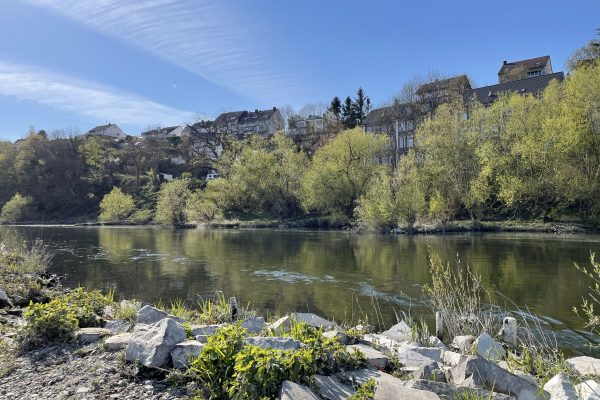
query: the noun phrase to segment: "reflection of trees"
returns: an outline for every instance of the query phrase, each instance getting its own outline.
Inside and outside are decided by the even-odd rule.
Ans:
[[[162,299],[165,303],[177,298],[193,303],[198,296],[208,297],[221,289],[227,296],[237,296],[242,302],[282,313],[290,310],[313,311],[342,320],[350,317],[353,297],[355,307],[373,315],[373,308],[367,289],[372,288],[383,295],[394,297],[403,293],[413,298],[421,297],[420,284],[428,283],[427,255],[429,251],[443,260],[455,261],[457,255],[481,277],[486,285],[496,287],[506,296],[521,306],[529,305],[534,312],[581,326],[571,311],[572,306],[579,303],[587,285],[583,277],[572,266],[574,261],[586,266],[590,251],[598,250],[598,239],[594,237],[578,238],[533,234],[467,234],[424,236],[398,236],[356,235],[339,232],[305,232],[262,230],[179,230],[144,228],[44,228],[43,237],[52,241],[54,247],[74,250],[58,252],[55,258],[53,271],[68,275],[67,285],[82,284],[90,288],[115,289],[117,296],[139,298],[150,303]],[[407,311],[408,306],[380,297],[379,304],[388,322],[392,322],[395,311]],[[252,273],[257,270],[290,272],[306,276],[308,280],[289,281]],[[0,240],[8,237],[8,232],[18,232],[28,239],[40,236],[40,228],[0,227]]]

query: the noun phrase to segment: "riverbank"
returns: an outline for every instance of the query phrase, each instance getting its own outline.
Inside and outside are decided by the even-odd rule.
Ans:
[[[226,220],[217,222],[196,224],[186,224],[175,226],[166,226],[155,224],[137,224],[130,222],[91,222],[69,223],[47,223],[31,221],[22,223],[0,224],[7,226],[53,226],[57,227],[70,226],[102,226],[115,227],[154,226],[158,228],[197,229],[289,229],[344,230],[360,233],[415,234],[428,234],[472,232],[505,232],[560,233],[595,234],[600,232],[597,227],[588,224],[569,222],[551,222],[512,220],[490,221],[475,221],[469,220],[451,221],[444,223],[418,223],[411,226],[405,226],[392,229],[386,232],[378,232],[358,227],[348,225],[344,226],[329,226],[326,221],[321,218],[302,218],[289,220],[258,219],[238,220]]]
[[[599,391],[600,360],[589,357],[565,358],[542,331],[534,331],[518,314],[499,319],[506,311],[481,304],[472,277],[463,282],[471,289],[461,294],[470,306],[470,315],[452,306],[461,292],[451,285],[454,279],[438,279],[450,273],[442,263],[432,269],[433,287],[425,292],[434,308],[442,310],[433,336],[426,324],[406,316],[375,334],[368,323],[349,325],[314,314],[290,311],[280,318],[268,319],[219,293],[191,309],[178,302],[155,306],[131,300],[116,302],[112,293],[63,288],[59,283],[40,289],[46,257],[43,248],[2,248],[0,263],[0,289],[5,288],[0,307],[0,398],[14,399],[29,398],[85,399],[140,398],[171,400],[195,396],[200,399],[319,399],[388,399],[392,398],[431,399],[534,399],[541,395],[571,399],[573,393],[591,394]],[[44,296],[32,296],[28,304],[17,305],[16,298],[24,290],[43,290]],[[5,283],[15,281],[15,275],[20,276],[19,292]]]

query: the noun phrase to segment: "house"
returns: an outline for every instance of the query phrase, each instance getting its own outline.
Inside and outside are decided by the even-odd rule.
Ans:
[[[264,137],[268,137],[273,135],[278,131],[283,130],[285,125],[281,114],[277,108],[275,107],[269,110],[260,110],[256,109],[254,112],[246,111],[239,111],[222,113],[215,119],[214,123],[217,132],[231,134],[241,138],[254,134],[257,134]]]
[[[288,123],[289,128],[288,130],[288,134],[294,136],[300,135],[305,136],[312,134],[321,134],[324,132],[326,123],[329,117],[326,112],[323,116],[314,115],[310,115],[306,117],[298,115],[294,115],[289,118]]]
[[[420,105],[415,104],[395,102],[393,105],[372,110],[363,121],[364,130],[368,133],[385,134],[390,136],[392,147],[392,152],[391,159],[397,161],[399,156],[407,153],[414,145],[414,135],[417,122],[420,121],[418,110]]]
[[[97,126],[88,131],[86,135],[97,135],[118,138],[123,138],[127,135],[115,124],[109,123],[109,124]]]
[[[434,110],[440,105],[446,103],[450,103],[456,100],[463,98],[465,93],[471,90],[471,85],[467,75],[460,75],[445,79],[437,79],[431,82],[422,85],[417,89],[416,93],[418,97],[419,109],[417,110],[420,114],[424,115]]]
[[[161,139],[179,137],[183,135],[185,127],[183,126],[172,126],[168,127],[158,127],[141,133],[141,137],[145,139]]]
[[[218,178],[218,172],[214,170],[211,170],[206,176],[206,181],[213,180]]]
[[[545,56],[510,62],[504,61],[498,73],[498,83],[503,83],[537,76],[553,74],[552,66],[550,56]]]
[[[502,83],[478,88],[471,90],[466,97],[466,101],[476,101],[486,106],[490,105],[503,93],[518,93],[523,95],[530,94],[537,97],[542,93],[552,80],[562,81],[564,78],[564,72],[556,72],[558,73],[544,74],[518,80],[507,81]]]

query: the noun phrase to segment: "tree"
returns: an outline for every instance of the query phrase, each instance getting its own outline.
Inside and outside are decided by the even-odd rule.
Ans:
[[[100,204],[100,211],[99,219],[102,221],[118,221],[116,222],[124,221],[131,215],[135,208],[133,196],[123,193],[119,187],[114,187],[111,192],[104,196],[104,197]]]
[[[581,66],[586,65],[590,65],[600,59],[600,39],[592,39],[589,43],[574,52],[571,56],[567,62],[568,69],[572,71]],[[600,27],[597,31],[600,37]]]
[[[357,90],[357,95],[354,101],[354,120],[355,126],[362,125],[363,120],[368,114],[371,108],[371,102],[369,97],[364,94],[362,87]]]
[[[4,204],[0,213],[0,222],[17,222],[22,220],[27,214],[27,210],[32,202],[32,197],[23,196],[19,193],[16,193],[8,202]]]
[[[335,96],[332,100],[329,106],[328,111],[332,113],[337,119],[341,119],[342,109],[342,105],[341,101],[339,97]]]
[[[186,222],[186,217],[185,213],[187,202],[191,194],[191,190],[187,187],[189,183],[188,179],[182,178],[163,183],[159,192],[155,215],[155,220],[161,224],[174,225],[182,224]]]
[[[342,132],[321,148],[316,151],[311,164],[303,180],[304,202],[305,208],[312,210],[317,210],[332,214],[341,214],[351,217],[357,202],[361,195],[365,193],[371,181],[382,167],[377,162],[388,142],[385,137],[365,134],[360,128]]]
[[[356,125],[355,107],[353,103],[351,97],[347,96],[342,107],[342,122],[343,126],[347,129],[353,129]]]

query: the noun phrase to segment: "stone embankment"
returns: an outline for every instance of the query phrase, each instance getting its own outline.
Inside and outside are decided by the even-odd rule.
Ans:
[[[260,316],[240,316],[240,322],[245,331],[245,343],[259,348],[299,351],[305,344],[286,335],[298,323],[322,328],[325,338],[337,338],[350,352],[359,351],[365,355],[366,368],[341,372],[327,376],[317,374],[311,387],[288,381],[282,383],[279,399],[345,399],[356,394],[358,385],[374,380],[375,384],[374,399],[512,399],[521,400],[546,399],[599,399],[600,385],[596,377],[600,374],[600,360],[589,357],[575,357],[566,361],[572,370],[570,375],[562,373],[552,377],[543,385],[535,378],[509,366],[505,360],[513,344],[501,343],[485,332],[478,337],[462,336],[454,338],[449,347],[433,336],[416,343],[411,327],[403,321],[381,333],[372,333],[372,327],[359,326],[346,330],[332,322],[310,313],[293,313],[269,324]],[[75,333],[76,343],[48,345],[18,354],[8,363],[4,360],[0,382],[0,399],[179,399],[196,394],[197,383],[175,384],[165,379],[165,372],[188,369],[190,359],[200,354],[210,337],[227,324],[195,325],[146,304],[139,309],[131,321],[109,319],[101,327],[80,329]],[[15,334],[4,332],[2,342],[10,341]],[[23,322],[13,316],[13,326]],[[393,374],[388,373],[393,363],[395,367]],[[572,380],[572,373],[581,378]]]

